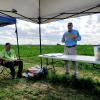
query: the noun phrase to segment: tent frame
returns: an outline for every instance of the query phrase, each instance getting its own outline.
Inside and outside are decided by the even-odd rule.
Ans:
[[[15,29],[16,27],[15,31],[17,40],[17,46],[18,56],[19,61],[20,59],[20,50],[19,46],[18,33],[17,28],[17,24],[15,24]]]
[[[14,9],[11,10],[13,11],[1,10],[0,11],[1,14],[4,14],[8,16],[10,15],[5,14],[5,12],[10,12],[18,15],[25,19],[29,19],[30,21],[34,21],[38,23],[39,25],[39,34],[40,48],[40,54],[42,54],[42,48],[41,35],[41,25],[42,23],[52,19],[60,20],[65,19],[76,16],[80,14],[95,14],[100,13],[100,11],[98,12],[89,12],[90,10],[100,7],[100,4],[99,4],[95,6],[79,12],[73,12],[69,13],[63,12],[57,15],[50,18],[41,18],[41,12],[40,5],[41,7],[40,2],[40,0],[39,1],[39,17],[37,18],[29,18],[20,14]],[[16,27],[16,32],[17,42],[18,50],[19,60],[20,58],[19,47],[18,36],[17,29],[17,25],[15,25]],[[69,17],[62,18],[58,18],[62,15],[65,15],[63,14],[68,14],[66,15],[71,14],[73,14],[68,16]],[[40,58],[41,60],[41,68],[42,66],[42,58]],[[41,21],[41,19],[46,19],[43,21]],[[12,17],[11,15],[10,17]]]

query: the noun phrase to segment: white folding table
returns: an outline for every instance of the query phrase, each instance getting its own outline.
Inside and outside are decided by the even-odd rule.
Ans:
[[[47,54],[43,54],[38,56],[38,57],[45,58],[46,59],[46,63],[48,66],[48,59],[52,59],[52,61],[53,69],[54,67],[53,63],[54,64],[53,60],[55,59],[62,60],[66,61],[64,60],[69,61],[82,62],[90,63],[94,65],[95,64],[100,64],[100,60],[97,60],[95,56],[91,56],[81,55],[65,55],[62,53],[51,53]]]

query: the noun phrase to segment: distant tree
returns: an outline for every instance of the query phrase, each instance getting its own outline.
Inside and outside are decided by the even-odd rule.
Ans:
[[[57,43],[57,45],[62,45],[58,43]]]

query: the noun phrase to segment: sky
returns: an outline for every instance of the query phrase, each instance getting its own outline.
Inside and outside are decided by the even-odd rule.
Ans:
[[[73,28],[79,31],[80,34],[82,38],[82,40],[77,43],[80,44],[92,44],[90,45],[100,44],[100,14],[95,14],[93,15],[84,16],[80,17],[67,19],[53,22],[45,24],[43,24],[41,25],[41,29],[42,35],[41,33],[42,39],[42,44],[47,45],[49,44],[50,45],[62,44],[61,41],[62,35],[63,35],[66,30],[67,32],[67,24],[68,22],[72,22],[74,27]],[[38,29],[39,25],[34,23],[28,22],[21,20],[20,21],[18,18],[17,23],[19,38],[19,44],[28,44],[35,45],[39,44],[39,33]],[[5,44],[6,42],[10,42],[12,44],[16,44],[16,38],[15,29],[15,25],[8,25],[10,26],[0,27],[0,44]]]

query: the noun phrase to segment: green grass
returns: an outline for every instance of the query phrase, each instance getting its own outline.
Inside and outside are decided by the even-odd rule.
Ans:
[[[79,79],[77,80],[74,79],[72,75],[73,75],[73,68],[71,65],[70,72],[70,77],[66,77],[65,75],[64,63],[63,61],[60,61],[55,64],[56,72],[57,73],[53,73],[52,69],[51,71],[50,69],[49,74],[47,78],[46,79],[38,80],[34,79],[30,80],[24,78],[20,79],[17,79],[13,80],[9,79],[10,76],[6,77],[8,78],[3,78],[3,75],[2,78],[0,80],[0,100],[99,100],[100,98],[99,93],[100,95],[100,69],[98,69],[94,68],[91,64],[83,63],[79,63]],[[40,51],[39,50],[39,46],[34,46],[30,45],[26,46],[21,45],[20,48],[20,55],[22,60],[23,58],[24,66],[24,71],[26,71],[29,67],[38,65],[40,64],[40,60],[38,57]],[[42,53],[63,53],[63,46],[57,45],[59,46],[42,46]],[[88,45],[84,45],[80,46],[80,44],[77,48],[79,56],[80,55],[94,55],[93,52],[93,46]],[[13,47],[17,54],[17,48],[18,47],[14,46]],[[45,66],[45,61],[43,58],[43,66]],[[3,46],[0,46],[0,50],[2,50]],[[100,65],[96,65],[96,67],[100,68]],[[50,67],[52,66],[47,66]],[[50,59],[49,61],[51,61]]]

